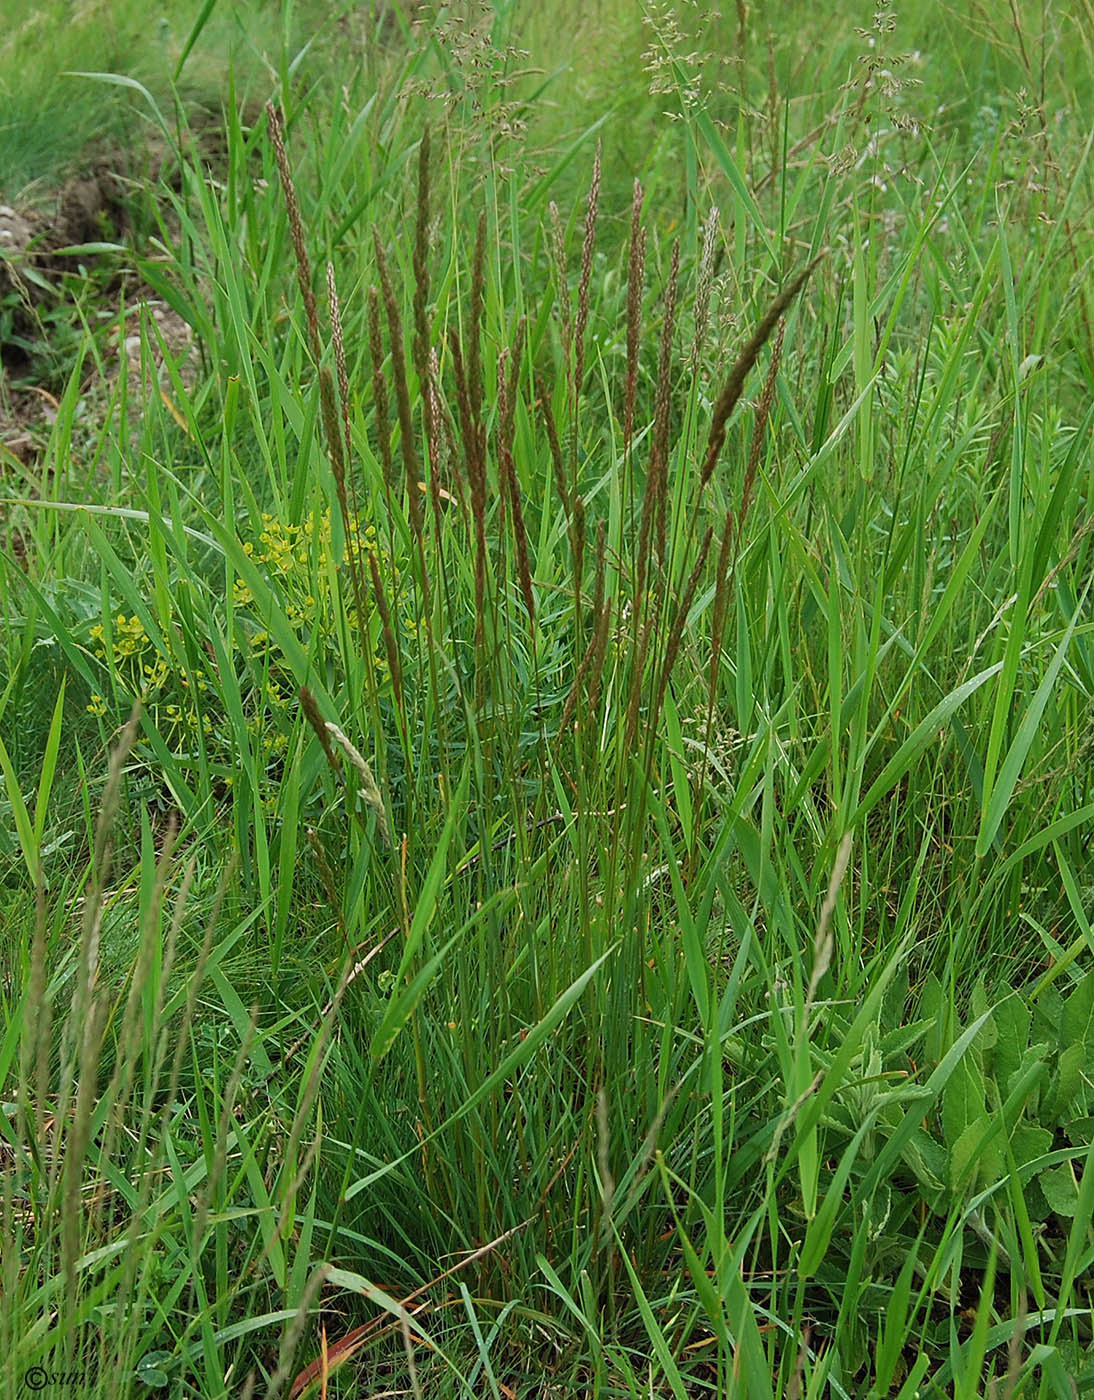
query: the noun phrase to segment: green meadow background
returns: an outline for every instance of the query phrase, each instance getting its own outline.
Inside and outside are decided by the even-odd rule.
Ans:
[[[774,1397],[1079,1397],[1094,1387],[1094,452],[1091,2],[986,4],[590,3],[113,3],[7,0],[0,50],[0,259],[0,1342],[8,1391],[135,1396]]]

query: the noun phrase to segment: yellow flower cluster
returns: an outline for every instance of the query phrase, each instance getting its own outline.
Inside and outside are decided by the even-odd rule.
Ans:
[[[230,766],[230,726],[224,717],[215,670],[193,674],[177,653],[150,636],[139,616],[120,613],[90,628],[91,650],[111,675],[115,703],[96,691],[91,697],[86,710],[100,719],[140,697],[152,721],[171,747],[185,753],[200,742],[209,756]],[[359,620],[339,573],[345,553],[373,554],[385,579],[397,574],[386,551],[380,547],[375,526],[353,518],[344,546],[339,519],[333,531],[330,509],[311,513],[299,524],[290,524],[264,512],[259,533],[241,546],[277,594],[279,612],[308,646],[318,635],[333,640],[340,611],[352,637],[358,636]],[[277,765],[287,752],[296,691],[294,672],[252,591],[242,579],[233,583],[234,604],[249,640],[251,667],[241,695],[245,720],[254,747],[270,770],[270,790],[262,800],[275,796]],[[375,619],[372,663],[378,685],[390,685],[388,663]],[[405,590],[397,589],[391,611],[403,617],[407,633],[414,637],[418,621],[406,615],[409,600]],[[168,641],[179,628],[173,617],[160,621]],[[339,647],[326,647],[327,657],[339,655]]]
[[[169,674],[169,664],[159,653],[137,615],[127,616],[120,612],[112,621],[110,631],[110,650],[113,667],[122,683],[133,697],[139,696],[145,703],[164,686]],[[89,629],[95,654],[100,661],[106,662],[107,629],[100,623]],[[106,701],[96,692],[87,707],[88,711],[101,717],[106,713]]]
[[[207,677],[199,674],[192,685],[187,676],[174,669],[171,660],[161,653],[138,616],[119,612],[108,625],[96,624],[89,629],[94,655],[103,663],[109,662],[127,704],[139,697],[165,736],[176,742],[182,742],[199,731],[208,739],[213,735],[213,719],[208,710],[200,710],[193,692],[206,693],[211,689]],[[109,708],[106,698],[98,691],[90,696],[87,711],[99,719],[107,716]],[[166,699],[177,686],[182,703]]]
[[[333,602],[338,583],[335,571],[345,557],[335,545],[330,508],[320,512],[310,511],[299,525],[283,522],[268,512],[262,513],[258,540],[243,543],[244,552],[264,569],[282,598],[286,619],[296,628],[324,632],[333,628],[337,611]],[[373,554],[384,576],[390,575],[390,556],[379,544],[376,527],[355,514],[350,520],[346,553]],[[276,643],[263,628],[252,637],[252,645],[266,656],[271,678],[269,695],[275,704],[287,704],[289,697],[281,695],[275,676],[292,687],[289,670]],[[246,582],[238,579],[233,586],[235,607],[244,613],[257,611],[257,605]],[[372,657],[378,681],[383,685],[389,679],[388,664],[380,646]],[[346,621],[352,635],[358,632],[358,619],[355,607],[346,607]]]
[[[135,655],[141,651],[148,639],[143,625],[135,614],[127,618],[124,613],[119,613],[113,623],[113,650],[116,661]],[[96,652],[102,659],[105,655],[105,629],[101,624],[91,628],[90,636],[97,643]]]

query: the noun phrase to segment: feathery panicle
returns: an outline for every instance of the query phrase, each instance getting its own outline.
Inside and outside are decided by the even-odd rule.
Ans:
[[[285,200],[296,264],[298,283],[304,305],[309,347],[316,365],[321,357],[321,348],[316,300],[311,284],[311,273],[302,220],[284,139],[285,128],[282,113],[268,101],[265,108],[277,166]]]
[[[711,651],[708,687],[708,702],[712,711],[717,693],[717,678],[732,577],[733,553],[735,537],[733,513],[730,509],[727,513],[716,569],[716,584],[712,609],[711,632]]]
[[[581,631],[582,603],[582,588],[586,524],[584,502],[579,493],[572,496],[573,507],[572,528],[573,580],[575,615],[575,629],[579,636]]]
[[[570,495],[566,480],[562,452],[551,402],[550,393],[547,384],[540,378],[536,379],[537,401],[541,411],[550,449],[554,484],[569,522],[571,515]]]
[[[427,363],[426,400],[427,437],[429,461],[429,489],[436,527],[439,533],[442,519],[441,494],[441,430],[443,417],[439,391],[440,377],[439,360],[435,349],[430,349]]]
[[[594,617],[598,616],[604,604],[606,561],[606,528],[604,519],[597,521],[596,562],[594,582],[593,613]]]
[[[375,813],[380,834],[390,849],[392,844],[388,826],[387,816],[382,797],[368,764],[360,753],[340,728],[330,720],[325,725],[327,732],[341,749],[360,778],[362,794],[368,807]]]
[[[669,280],[666,293],[655,404],[655,418],[650,470],[650,479],[656,482],[657,521],[656,546],[658,558],[664,561],[667,508],[667,477],[671,397],[672,363],[672,351],[679,272],[679,241],[673,245]]]
[[[526,531],[521,504],[519,488],[511,451],[507,447],[503,452],[504,470],[509,482],[508,490],[517,554],[518,573],[524,602],[530,624],[535,624],[535,605]]]
[[[504,450],[507,440],[507,427],[510,417],[509,400],[510,380],[507,372],[511,353],[509,346],[503,346],[499,352],[497,361],[496,420],[496,435],[499,457]],[[506,496],[506,479],[503,473],[500,480],[503,503]]]
[[[429,182],[430,132],[426,125],[419,148],[419,159],[416,234],[413,255],[414,291],[412,306],[414,328],[413,359],[424,403],[425,452],[431,467],[430,480],[436,482],[434,467],[439,449],[439,412],[433,412],[437,406],[431,370],[429,317],[428,312],[430,285],[428,264],[430,187]]]
[[[484,210],[479,217],[472,263],[470,297],[463,345],[455,335],[450,336],[449,344],[457,386],[457,400],[466,472],[474,496],[478,482],[485,491],[485,431],[482,421],[483,384],[482,379],[482,325],[485,277],[486,235],[487,222]]]
[[[720,396],[715,404],[705,457],[700,479],[700,489],[706,486],[712,475],[725,440],[727,421],[741,395],[745,381],[761,350],[788,306],[792,303],[823,256],[823,252],[807,266],[773,302],[733,366]]]
[[[342,910],[342,898],[338,890],[338,886],[323,846],[314,827],[307,827],[306,838],[314,856],[322,885],[332,912],[338,924],[344,942],[349,945],[350,939]],[[323,734],[329,745],[329,737]],[[287,1054],[285,1058],[290,1058],[292,1054]]]
[[[403,684],[400,655],[377,559],[374,552],[370,550],[367,555],[374,597],[381,620],[381,629],[397,707],[401,715],[404,711],[403,696]]]
[[[102,890],[109,878],[114,824],[121,804],[121,790],[126,762],[136,742],[142,710],[139,699],[134,704],[129,717],[119,736],[118,742],[110,756],[108,774],[96,827],[92,875],[96,888]]]
[[[476,414],[475,399],[469,380],[470,366],[465,364],[458,340],[453,338],[450,348],[457,385],[457,405],[460,416],[475,535],[474,587],[475,597],[475,650],[478,654],[484,634],[485,579],[486,571],[486,478],[485,447]],[[478,363],[478,336],[476,331],[471,334],[471,347]],[[476,673],[476,685],[481,689],[484,674],[480,668]]]
[[[525,325],[523,317],[518,326],[515,349],[512,354],[506,347],[498,357],[498,454],[504,500],[508,501],[516,545],[518,570],[524,602],[530,623],[534,622],[534,599],[525,526],[512,450],[516,392]],[[507,374],[510,358],[512,362],[511,371]]]
[[[348,373],[340,308],[333,265],[328,262],[326,272],[332,336],[343,425],[345,449],[345,460],[348,466],[352,459],[351,426],[350,422]]]
[[[141,707],[138,699],[111,755],[95,836],[89,888],[84,900],[80,943],[73,995],[61,1049],[61,1097],[54,1111],[55,1135],[67,1123],[64,1152],[57,1151],[55,1138],[50,1170],[50,1193],[62,1182],[61,1252],[67,1311],[75,1307],[84,1162],[91,1135],[91,1120],[98,1092],[98,1067],[106,1015],[106,1004],[94,994],[99,970],[99,946],[106,889],[111,865],[113,827],[120,807],[125,766],[138,735]],[[76,1087],[75,1103],[70,1117],[70,1097],[74,1083]]]
[[[557,292],[556,301],[559,311],[562,333],[564,360],[569,366],[572,340],[571,325],[572,311],[568,280],[565,238],[557,203],[550,201],[549,212],[551,223],[551,245],[555,263]]]
[[[612,599],[605,599],[595,621],[592,642],[592,653],[589,670],[589,688],[588,713],[592,716],[596,717],[613,609]]]
[[[79,959],[72,1004],[72,1013],[66,1025],[66,1032],[85,1030],[94,985],[98,974],[99,946],[105,892],[111,869],[113,828],[121,803],[122,784],[126,762],[136,742],[142,706],[138,699],[110,757],[107,777],[95,833],[89,892],[84,899]],[[76,1052],[76,1047],[68,1044],[62,1048],[62,1064],[66,1063],[68,1054]],[[87,1044],[86,1039],[79,1053],[86,1058]],[[64,1119],[64,1107],[55,1114],[58,1120]]]
[[[320,405],[326,439],[346,541],[346,557],[359,627],[364,628],[366,621],[356,525],[346,490],[346,474],[343,443],[337,409],[333,376],[329,367],[325,365],[320,368]]]
[[[456,385],[456,400],[463,451],[465,473],[470,486],[473,482],[478,472],[477,433],[472,416],[469,388],[466,376],[466,370],[458,339],[452,337],[448,343]]]
[[[709,321],[710,306],[714,279],[714,268],[719,212],[716,207],[712,207],[704,225],[703,244],[699,262],[695,298],[695,322],[691,361],[691,370],[693,377],[697,372]]]
[[[637,178],[634,183],[628,266],[627,299],[627,360],[624,414],[624,453],[628,451],[632,441],[638,365],[645,263],[646,231],[641,223],[644,192]]]
[[[521,316],[517,324],[512,350],[509,359],[510,368],[508,381],[505,386],[506,412],[499,417],[501,421],[500,436],[512,449],[515,425],[515,411],[526,329],[527,316]],[[501,373],[501,365],[499,360],[499,377]]]
[[[586,372],[586,327],[588,323],[588,289],[593,278],[593,251],[597,237],[597,215],[600,211],[600,141],[597,141],[597,153],[593,159],[593,182],[588,188],[588,203],[586,207],[586,236],[581,243],[581,274],[577,288],[577,318],[574,324],[574,339],[577,351],[577,359],[574,365],[574,403],[579,397]]]
[[[839,892],[849,865],[854,833],[848,830],[843,837],[836,855],[827,891],[821,907],[813,948],[813,965],[805,1000],[804,1015],[807,1022],[820,983],[831,964],[834,947],[834,938],[830,930],[831,920],[836,908]]]
[[[481,641],[484,615],[486,547],[485,523],[486,507],[486,472],[484,447],[478,423],[474,417],[474,405],[463,356],[457,340],[453,339],[450,346],[457,385],[457,405],[460,417],[476,542],[474,577],[476,630],[476,648]]]
[[[576,494],[578,487],[578,467],[581,399],[585,374],[585,335],[589,310],[589,295],[601,179],[601,147],[598,140],[594,162],[593,174],[588,197],[582,251],[582,262],[578,288],[577,308],[573,334],[575,349],[571,395],[572,411],[570,430],[570,443],[571,491]]]
[[[430,130],[426,125],[421,139],[419,156],[416,233],[413,257],[413,268],[415,287],[413,300],[414,340],[414,363],[421,385],[425,386],[428,376],[429,329],[427,312],[430,287],[428,261],[430,188],[429,184]]]
[[[584,379],[585,335],[589,311],[589,297],[601,178],[601,146],[598,140],[594,161],[593,174],[588,198],[582,252],[582,261],[578,291],[578,300],[574,335],[576,350],[574,377],[574,402],[578,403]]]
[[[679,242],[673,248],[669,279],[666,291],[655,401],[655,415],[651,454],[638,539],[637,554],[636,608],[643,606],[650,559],[654,551],[663,561],[665,544],[665,527],[667,515],[667,468],[670,415],[672,350],[679,267]]]
[[[330,740],[315,697],[308,687],[301,685],[298,690],[298,697],[305,717],[318,738],[329,765],[336,775],[341,776],[341,766],[338,758],[331,745]]]
[[[380,295],[375,285],[369,287],[368,300],[368,333],[372,375],[373,395],[379,453],[386,481],[391,484],[393,480],[393,470],[388,409],[387,387],[383,372],[384,357],[381,332],[380,311]]]
[[[650,610],[645,617],[638,636],[637,646],[632,649],[632,665],[631,683],[623,748],[625,755],[632,752],[636,736],[643,689],[643,680],[650,639],[656,617],[656,610]],[[635,616],[637,620],[639,610],[636,603]]]
[[[327,442],[328,454],[344,519],[348,525],[349,517],[345,488],[345,463],[344,446],[336,399],[333,376],[329,367],[325,365],[320,368],[320,405],[324,431]]]
[[[713,528],[707,527],[700,549],[672,623],[665,652],[656,704],[653,713],[654,724],[662,709],[667,688],[677,657],[683,633],[713,536]]]
[[[593,630],[564,705],[558,731],[560,741],[572,718],[587,677],[592,671],[596,662],[602,617],[606,618],[610,613],[610,608],[606,608],[604,602],[605,554],[605,527],[603,520],[598,522],[597,539],[597,559],[592,616],[594,620]],[[592,715],[592,707],[587,707],[585,713]]]
[[[63,1187],[61,1223],[61,1250],[65,1283],[65,1307],[70,1317],[75,1307],[77,1292],[77,1264],[83,1215],[82,1206],[85,1161],[91,1138],[91,1121],[97,1097],[97,1072],[108,1008],[100,996],[90,1001],[80,1026],[82,1043],[78,1065],[77,1086],[74,1109],[65,1139],[61,1171]]]
[[[738,539],[743,529],[751,504],[753,487],[772,406],[785,333],[786,323],[784,319],[779,322],[768,372],[757,409],[750,452],[742,487],[738,519]]]
[[[414,448],[414,438],[401,319],[378,230],[373,226],[375,252],[383,299],[387,318],[400,427],[401,448],[404,467],[408,512],[416,538],[421,541],[423,522],[417,486],[420,476]]]
[[[465,357],[471,417],[476,426],[482,422],[482,370],[481,343],[484,297],[487,219],[485,210],[480,213],[473,256],[467,336],[468,343]]]

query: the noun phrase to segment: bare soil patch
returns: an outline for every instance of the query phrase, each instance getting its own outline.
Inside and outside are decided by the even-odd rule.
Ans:
[[[62,342],[68,339],[70,355],[84,328],[74,297],[73,274],[82,266],[94,281],[94,330],[102,335],[100,357],[88,356],[82,393],[105,406],[115,394],[120,374],[126,373],[130,418],[139,417],[149,394],[163,393],[173,411],[163,364],[168,355],[187,387],[197,373],[191,328],[171,309],[140,284],[118,251],[129,238],[131,221],[126,198],[127,180],[118,172],[124,162],[103,159],[65,182],[51,197],[30,197],[18,202],[0,202],[0,474],[6,457],[29,466],[37,460],[57,417],[58,399],[69,371]],[[141,323],[148,316],[147,349],[142,351]]]

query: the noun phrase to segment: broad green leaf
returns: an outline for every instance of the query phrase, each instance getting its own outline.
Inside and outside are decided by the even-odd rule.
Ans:
[[[1069,1107],[1078,1094],[1083,1082],[1084,1071],[1088,1066],[1091,1052],[1089,1046],[1079,1040],[1065,1046],[1058,1057],[1055,1077],[1051,1085],[1047,1109],[1052,1121],[1059,1122],[1067,1118]]]
[[[1002,1122],[997,1116],[989,1117],[985,1111],[980,1117],[971,1121],[950,1149],[950,1170],[949,1181],[951,1190],[960,1193],[974,1190],[978,1183],[990,1183],[1001,1179],[1006,1174],[1000,1147],[991,1140],[1002,1127]]]
[[[962,1137],[969,1125],[984,1119],[986,1110],[986,1088],[982,1072],[971,1053],[965,1056],[956,1066],[943,1094],[942,1122],[945,1141],[952,1147]],[[985,1013],[985,1021],[990,1013]]]
[[[947,1156],[945,1148],[939,1143],[922,1127],[918,1127],[909,1134],[901,1150],[901,1156],[923,1186],[933,1192],[943,1190],[947,1172]]]
[[[1071,1218],[1075,1216],[1078,1204],[1079,1188],[1070,1165],[1064,1164],[1039,1174],[1037,1180],[1052,1210],[1058,1215]]]
[[[1027,1123],[1019,1123],[1014,1129],[1010,1138],[1010,1147],[1016,1166],[1020,1169],[1036,1161],[1051,1151],[1054,1134],[1046,1128]]]
[[[1005,1094],[1009,1081],[1018,1069],[1028,1046],[1032,1013],[1020,995],[1013,993],[1000,1002],[993,1010],[992,1017],[996,1032],[996,1043],[992,1052],[991,1064],[994,1075],[1001,1089]]]
[[[1081,1046],[1084,1051],[1084,1062],[1089,1071],[1094,1071],[1094,972],[1088,972],[1083,979],[1069,994],[1064,1004],[1060,1026],[1061,1044],[1066,1047]]]

